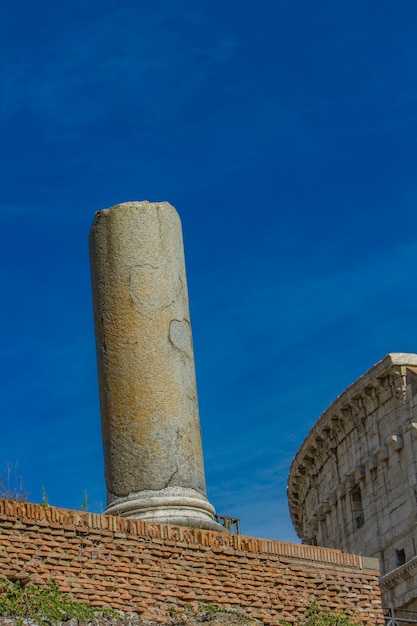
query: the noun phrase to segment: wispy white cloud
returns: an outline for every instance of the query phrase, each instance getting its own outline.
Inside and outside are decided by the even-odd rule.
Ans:
[[[273,270],[252,280],[243,267],[241,273],[232,267],[228,283],[228,269],[224,267],[228,296],[220,304],[216,296],[216,284],[204,286],[214,305],[206,301],[208,314],[200,301],[198,322],[203,328],[202,355],[197,354],[203,428],[209,483],[215,500],[222,511],[228,507],[249,526],[248,533],[291,540],[291,534],[280,533],[280,519],[288,531],[289,521],[285,491],[286,479],[293,456],[312,425],[332,400],[387,352],[397,350],[416,351],[414,314],[404,317],[407,308],[415,306],[409,300],[409,271],[415,264],[415,245],[398,242],[389,252],[365,255],[360,262],[342,270],[329,266],[324,272],[274,281]],[[358,357],[374,353],[373,363]],[[408,345],[398,345],[399,337],[410,339]]]

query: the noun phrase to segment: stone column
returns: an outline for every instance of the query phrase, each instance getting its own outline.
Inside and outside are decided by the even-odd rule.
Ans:
[[[214,511],[206,496],[202,448],[181,225],[177,212],[169,203],[129,202],[97,212],[90,234],[90,253],[106,483],[108,500],[106,513],[183,525],[220,530],[225,529],[213,521]]]

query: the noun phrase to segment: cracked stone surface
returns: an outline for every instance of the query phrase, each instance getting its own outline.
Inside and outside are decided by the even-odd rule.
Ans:
[[[131,494],[177,488],[184,489],[184,497],[204,501],[205,514],[212,518],[214,511],[206,499],[206,493],[191,330],[181,225],[177,211],[169,203],[129,202],[97,212],[90,234],[90,251],[99,382],[106,481],[109,503],[131,499]]]

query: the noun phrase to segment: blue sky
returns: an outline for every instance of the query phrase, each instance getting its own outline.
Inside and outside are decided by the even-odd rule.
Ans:
[[[170,201],[178,210],[183,226],[209,500],[220,513],[240,517],[244,534],[297,541],[289,519],[285,490],[290,463],[310,427],[338,394],[389,351],[417,352],[416,234],[417,218],[417,5],[413,0],[396,3],[356,0],[347,2],[295,0],[186,0],[150,2],[139,0],[77,0],[22,2],[3,5],[0,18],[0,122],[1,152],[0,241],[2,297],[0,363],[1,475],[9,464],[23,477],[31,501],[40,501],[43,485],[51,504],[80,509],[87,490],[89,510],[100,511],[105,507],[104,482],[87,241],[95,211],[128,200]]]

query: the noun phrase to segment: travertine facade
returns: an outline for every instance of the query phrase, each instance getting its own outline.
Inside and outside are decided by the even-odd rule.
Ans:
[[[392,353],[388,355],[354,383],[326,410],[309,433],[292,463],[288,485],[290,511],[296,530],[304,543],[343,549],[379,559],[382,573],[381,586],[384,606],[417,611],[417,354]]]

